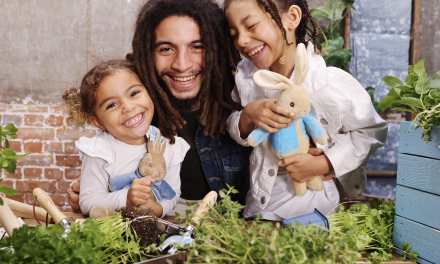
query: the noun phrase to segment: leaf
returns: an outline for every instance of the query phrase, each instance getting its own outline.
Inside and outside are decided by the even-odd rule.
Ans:
[[[420,97],[421,96],[415,93],[405,93],[407,94],[403,94],[402,97],[410,97],[419,99]]]
[[[0,193],[3,193],[10,196],[16,195],[18,192],[19,191],[12,188],[5,186],[0,186]]]
[[[412,113],[416,115],[417,113],[409,109],[400,107],[396,107],[392,108],[392,110],[399,111],[403,111]]]
[[[414,98],[410,97],[404,97],[406,98],[402,98],[400,102],[405,105],[412,107],[414,107],[423,108],[423,107],[419,99]]]
[[[409,73],[414,75],[418,76],[418,73],[417,75],[414,69],[414,66],[412,65],[408,65],[408,69]]]
[[[434,80],[429,80],[425,85],[426,88],[433,89],[440,89],[440,79],[432,79]]]
[[[425,72],[424,63],[425,59],[423,59],[419,61],[414,67],[414,72],[419,76],[423,73],[427,73]]]
[[[418,79],[418,75],[414,74],[411,74],[407,75],[407,76],[405,80],[405,83],[410,86],[414,86],[413,85]]]
[[[391,88],[393,88],[398,87],[403,85],[401,81],[397,78],[393,76],[387,76],[383,77],[383,79],[386,85],[390,87]]]
[[[330,53],[329,55],[324,58],[327,64],[332,65],[336,67],[342,68],[344,66],[351,60],[351,50],[341,49],[343,50],[338,50]]]
[[[330,14],[329,13],[319,9],[312,9],[311,8],[310,13],[313,16],[311,17],[318,18],[330,18]]]
[[[440,71],[437,71],[434,75],[432,79],[433,79],[433,80],[438,78],[439,75],[440,77]]]
[[[343,14],[344,10],[347,8],[348,4],[349,3],[343,2],[342,2],[339,0],[329,0],[325,8],[329,10],[330,15],[331,13],[330,19],[334,21],[336,21],[340,20],[344,17]]]
[[[386,109],[392,107],[392,103],[400,100],[401,99],[395,96],[386,96],[380,101],[379,106],[381,108]]]
[[[424,72],[420,74],[418,79],[416,83],[415,84],[415,91],[419,94],[424,94],[428,93],[430,89],[426,87],[426,84],[429,80],[429,76]]]
[[[368,93],[369,94],[372,101],[374,101],[374,98],[375,88],[370,86],[366,88],[365,88]]]

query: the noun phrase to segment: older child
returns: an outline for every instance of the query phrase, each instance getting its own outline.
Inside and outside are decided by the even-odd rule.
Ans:
[[[281,92],[274,90],[263,90],[254,83],[252,75],[260,69],[269,69],[293,80],[294,75],[296,47],[300,43],[306,44],[309,61],[309,70],[303,85],[309,94],[312,105],[311,115],[318,121],[327,134],[328,144],[324,146],[317,145],[324,150],[322,155],[302,154],[279,160],[265,146],[264,142],[256,147],[250,156],[251,176],[251,187],[246,199],[245,217],[256,217],[259,212],[262,219],[281,220],[312,212],[316,208],[326,215],[340,202],[337,188],[333,181],[324,181],[324,191],[307,190],[304,196],[296,196],[291,184],[290,177],[300,182],[305,182],[317,175],[335,174],[344,187],[348,196],[355,196],[365,189],[365,168],[369,157],[378,147],[382,146],[386,138],[387,124],[377,115],[365,90],[351,75],[337,68],[327,67],[324,60],[316,51],[321,47],[316,41],[318,27],[310,13],[306,0],[225,0],[225,12],[235,47],[245,58],[237,67],[236,86],[233,92],[233,98],[245,107],[243,111],[234,112],[228,119],[228,132],[240,144],[248,146],[246,139],[252,130],[258,127],[272,133],[290,125],[294,114],[274,103],[274,98]],[[311,37],[313,41],[305,41],[306,34]],[[312,28],[307,27],[310,20]]]
[[[129,62],[121,60],[113,60],[97,65],[84,76],[79,89],[71,88],[64,92],[63,97],[68,115],[67,120],[68,124],[82,127],[88,122],[102,130],[99,134],[91,138],[81,137],[76,143],[82,162],[82,172],[80,199],[79,203],[83,213],[88,214],[93,206],[105,206],[116,210],[124,206],[135,205],[154,209],[156,215],[160,217],[172,211],[180,197],[180,165],[184,158],[189,146],[183,139],[175,136],[175,144],[171,145],[168,140],[164,155],[167,171],[164,180],[169,184],[176,194],[173,199],[164,199],[157,202],[153,199],[151,185],[156,181],[151,177],[144,177],[133,180],[131,187],[113,192],[109,190],[109,180],[117,176],[137,171],[140,162],[147,152],[147,137],[153,137],[158,134],[158,129],[150,125],[154,111],[154,107],[147,91],[135,73],[133,65]]]

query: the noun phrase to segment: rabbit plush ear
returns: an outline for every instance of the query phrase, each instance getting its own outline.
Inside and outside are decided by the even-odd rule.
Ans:
[[[277,73],[266,70],[258,70],[253,76],[255,83],[259,86],[264,89],[273,90],[281,90],[290,88],[290,87],[292,83],[289,79]]]
[[[160,149],[160,153],[158,154],[163,155],[164,154],[166,147],[166,141],[165,141],[161,144]]]
[[[304,44],[300,43],[297,47],[295,59],[295,68],[294,83],[297,84],[302,84],[304,81],[308,72],[309,66],[309,62],[308,58],[307,51]]]

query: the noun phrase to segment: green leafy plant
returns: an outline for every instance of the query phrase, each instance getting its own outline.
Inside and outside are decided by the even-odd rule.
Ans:
[[[395,202],[384,201],[374,198],[370,203],[370,208],[365,204],[354,204],[349,209],[345,210],[343,205],[338,206],[340,211],[328,217],[330,225],[330,232],[335,236],[342,238],[349,246],[350,250],[361,251],[367,250],[372,251],[365,260],[370,261],[376,264],[389,260],[393,258],[392,253],[395,248],[392,243],[395,209]],[[402,260],[406,259],[405,255],[408,254],[414,262],[417,260],[417,252],[414,250],[409,252],[410,247],[409,243],[405,243],[402,250],[404,256]]]
[[[238,192],[233,189],[219,191],[222,199],[202,220],[200,225],[197,229],[195,237],[195,245],[183,247],[189,251],[187,262],[192,263],[317,263],[352,263],[361,255],[357,252],[349,249],[347,242],[328,233],[326,229],[309,224],[305,228],[298,223],[294,226],[290,225],[285,228],[280,228],[280,223],[260,222],[258,218],[251,222],[239,217],[239,213],[244,207],[231,199],[229,194]],[[189,210],[185,216],[179,216],[180,220],[189,221],[193,214]]]
[[[27,155],[31,152],[23,155],[17,155],[14,150],[10,149],[10,145],[7,136],[8,136],[12,139],[18,138],[16,132],[19,130],[10,122],[6,127],[2,128],[0,126],[0,145],[1,149],[0,154],[0,174],[2,169],[6,169],[7,173],[13,174],[15,173],[17,165],[16,159]],[[12,196],[18,193],[18,191],[9,187],[5,186],[0,186],[0,193],[4,193],[4,194]],[[0,197],[0,205],[4,204],[1,195]],[[0,183],[1,181],[4,179],[0,179]]]
[[[433,139],[431,133],[434,125],[440,125],[440,80],[436,78],[440,76],[440,71],[435,74],[431,80],[425,70],[424,63],[424,59],[418,62],[415,66],[409,65],[408,67],[409,73],[406,78],[404,84],[397,78],[393,76],[385,76],[383,79],[386,85],[391,88],[387,96],[383,98],[379,104],[379,107],[386,109],[392,107],[393,110],[412,112],[416,117],[411,124],[416,128],[422,128],[422,137],[426,145],[427,143]]]
[[[375,92],[375,88],[370,86],[369,87],[365,88],[368,94],[370,95],[371,101],[374,107],[378,114],[379,113],[380,113],[384,111],[385,110],[379,107],[379,102],[375,100],[374,96]]]
[[[347,0],[343,1],[337,0],[329,0],[325,6],[321,6],[309,11],[314,18],[325,18],[330,19],[330,24],[328,27],[320,26],[322,32],[319,32],[317,40],[321,45],[324,50],[321,54],[327,64],[343,69],[348,71],[347,66],[348,62],[351,60],[352,52],[351,50],[343,48],[344,44],[344,38],[339,34],[340,24],[341,20],[346,16],[347,12],[344,11],[348,8],[352,8],[353,0]],[[328,42],[328,47],[326,44],[325,38]]]

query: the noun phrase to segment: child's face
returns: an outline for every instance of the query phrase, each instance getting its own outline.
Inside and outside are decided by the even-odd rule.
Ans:
[[[114,74],[106,77],[100,83],[96,93],[96,108],[95,112],[97,119],[92,116],[90,121],[98,127],[108,132],[120,141],[132,145],[139,145],[146,142],[145,136],[149,128],[154,112],[154,107],[147,91],[135,74],[127,70],[117,70]]]
[[[249,0],[247,1],[232,1],[225,12],[229,25],[231,37],[233,35],[235,48],[245,57],[251,61],[260,69],[266,69],[279,60],[284,55],[284,40],[280,29],[270,15],[266,12],[254,1]]]

